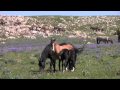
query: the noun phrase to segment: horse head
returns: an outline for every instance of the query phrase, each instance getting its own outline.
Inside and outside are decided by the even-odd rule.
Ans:
[[[56,40],[55,38],[51,38],[51,40],[50,44],[52,47],[52,51],[54,51],[55,47],[54,49],[54,44]]]
[[[44,70],[45,66],[46,59],[50,57],[47,56],[51,53],[52,49],[51,51],[51,45],[49,43],[43,50],[41,54],[41,57],[40,55],[38,62],[39,60],[39,65],[40,71],[43,70]]]
[[[56,40],[55,38],[51,38],[51,42],[49,43],[53,44]]]
[[[40,57],[38,61],[39,61],[39,65],[38,63],[39,67],[39,70],[42,71],[45,69],[45,66],[47,58],[48,58],[53,61],[55,60],[55,55],[53,51],[52,50],[51,44],[48,44],[44,49],[42,52]]]

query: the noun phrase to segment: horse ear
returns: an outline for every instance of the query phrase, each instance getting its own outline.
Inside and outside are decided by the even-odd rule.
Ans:
[[[57,40],[53,37],[52,36],[51,41],[55,41]]]

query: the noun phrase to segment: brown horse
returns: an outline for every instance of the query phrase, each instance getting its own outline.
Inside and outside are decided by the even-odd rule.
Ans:
[[[105,43],[106,44],[107,43],[108,45],[109,41],[112,45],[113,44],[113,40],[111,38],[107,37],[98,37],[96,38],[97,44],[100,44],[101,41]]]
[[[65,49],[70,50],[74,50],[75,48],[72,44],[66,43],[60,43],[62,44],[57,43],[55,39],[53,38],[52,37],[51,42],[53,47],[52,50],[58,54],[63,50]]]
[[[76,47],[74,47],[75,46],[69,43],[62,43],[60,44],[56,42],[56,39],[54,38],[51,39],[52,51],[55,52],[59,59],[59,70],[60,70],[60,63],[62,59],[62,57],[61,57],[61,52],[64,52],[64,54],[67,53],[66,57],[68,55],[70,58],[72,58],[69,62],[72,61],[72,65],[74,66],[72,67],[74,69],[75,68],[75,61],[76,61],[77,53],[79,53],[82,52],[84,50],[86,43],[83,46],[82,48],[76,48]],[[68,54],[71,54],[71,55],[68,55]],[[67,67],[67,64],[66,64]],[[63,56],[64,57],[64,55]],[[72,56],[73,55],[73,57]],[[73,57],[75,57],[73,58]],[[62,64],[63,64],[63,63]],[[74,71],[74,70],[73,71]]]
[[[58,54],[63,50],[65,49],[70,50],[74,50],[74,46],[70,44],[62,43],[63,44],[53,43],[53,51],[54,51]]]

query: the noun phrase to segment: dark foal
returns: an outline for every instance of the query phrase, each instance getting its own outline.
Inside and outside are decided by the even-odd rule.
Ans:
[[[72,69],[70,67],[74,68],[75,67],[76,55],[75,51],[70,51],[66,49],[63,49],[60,53],[59,67],[59,72],[60,70],[60,64],[62,60],[62,71],[64,71],[63,68],[64,65],[66,71],[67,69],[68,71],[67,67],[68,65],[70,71]]]
[[[73,50],[63,49],[60,53],[59,67],[59,71],[60,69],[60,63],[62,60],[62,72],[63,70],[63,65],[65,68],[65,70],[69,70],[68,69],[72,71],[74,71],[74,70],[76,67],[75,66],[77,55],[83,52],[85,47],[85,45],[84,45],[80,48],[76,48]],[[64,63],[63,64],[63,62],[64,62]]]

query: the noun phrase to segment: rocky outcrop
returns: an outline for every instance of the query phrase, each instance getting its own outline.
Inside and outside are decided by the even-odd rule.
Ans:
[[[96,32],[95,30],[94,34],[95,33],[99,35],[105,35],[106,31],[111,30],[112,33],[114,33],[114,29],[117,28],[119,28],[120,25],[119,20],[120,22],[120,17],[116,16],[105,16],[83,17],[63,16],[39,16],[33,17],[15,16],[10,16],[0,15],[0,38],[9,39],[14,39],[22,37],[27,38],[35,39],[37,37],[35,36],[40,36],[46,38],[53,35],[62,35],[66,33],[67,33],[66,37],[67,36],[71,38],[76,37],[86,38],[90,38],[90,32],[93,32],[92,29],[89,27],[97,27],[99,31],[99,28],[101,28],[102,32],[100,31]]]

